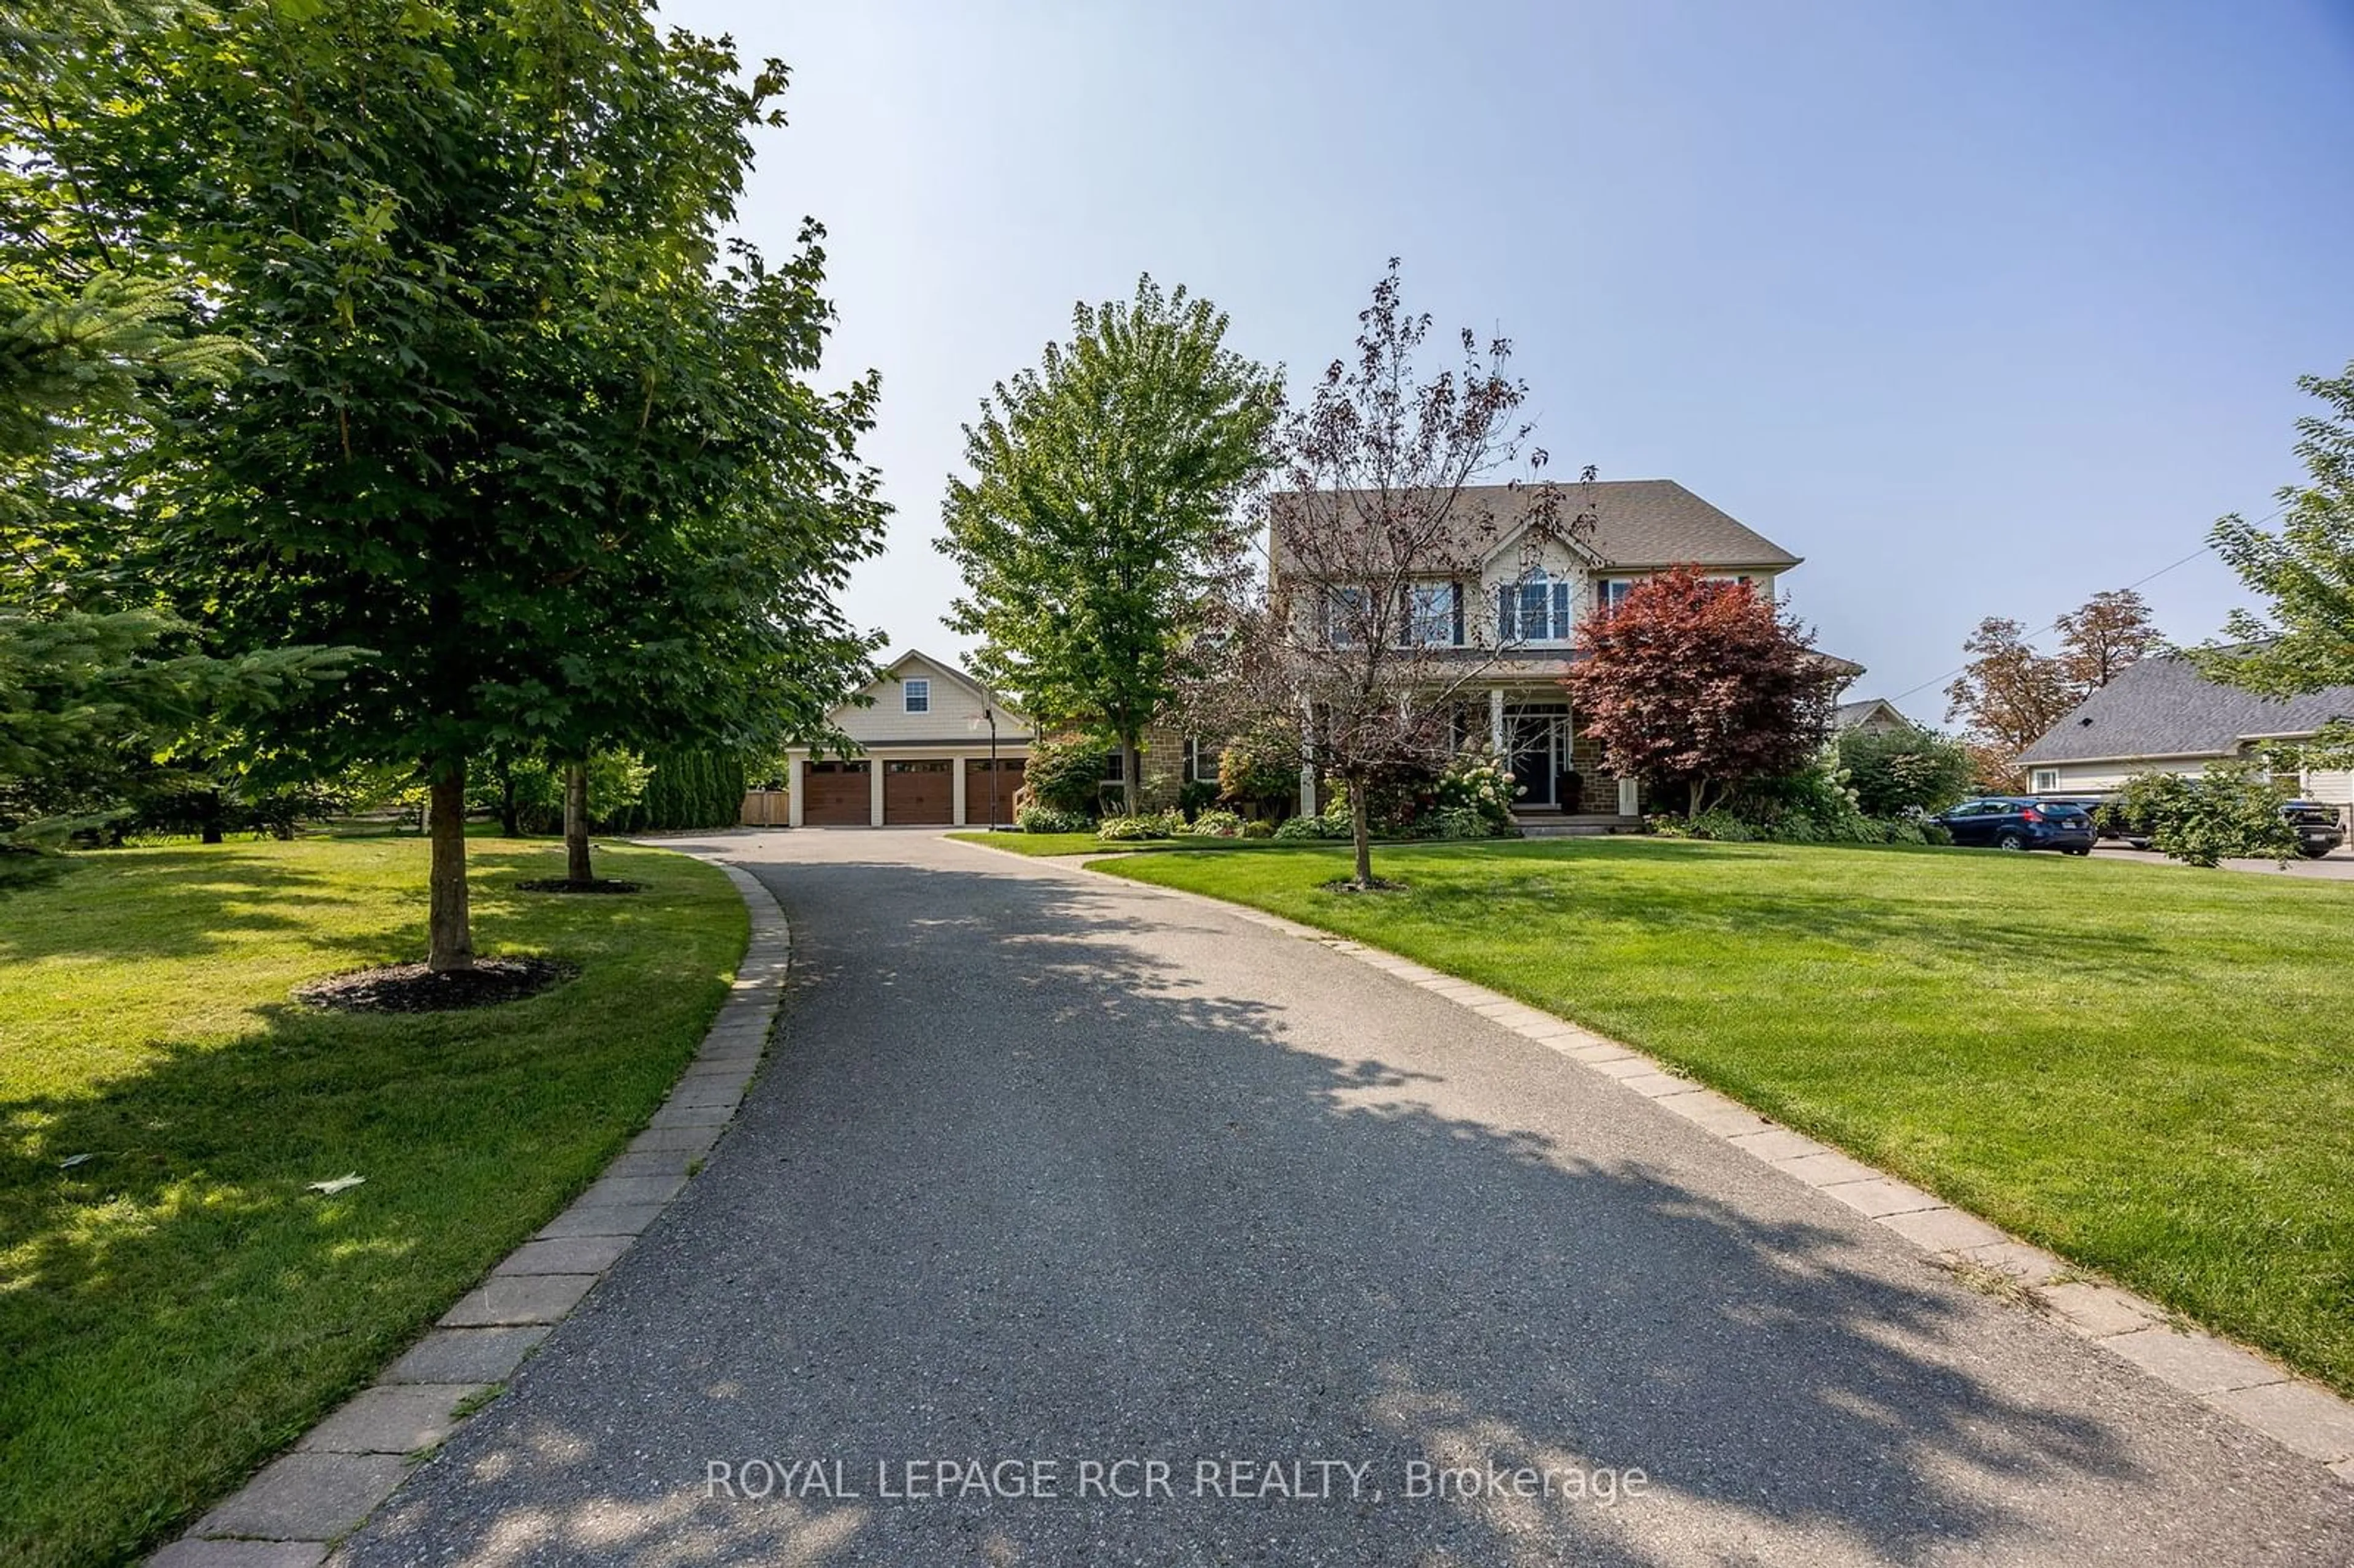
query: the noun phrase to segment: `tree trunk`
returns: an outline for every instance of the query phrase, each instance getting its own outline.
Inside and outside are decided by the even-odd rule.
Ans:
[[[465,858],[465,772],[462,758],[442,765],[447,770],[437,775],[429,786],[429,832],[430,842],[429,968],[435,972],[468,970],[473,967]]]
[[[1687,815],[1688,821],[1696,818],[1701,812],[1705,786],[1705,779],[1693,779],[1688,782],[1688,805]]]
[[[224,832],[218,820],[207,820],[202,825],[200,832],[200,842],[205,844],[215,845],[224,842]]]
[[[1352,838],[1354,850],[1355,878],[1361,887],[1370,889],[1373,885],[1371,859],[1369,810],[1367,798],[1369,792],[1362,780],[1350,784]]]
[[[1140,747],[1135,735],[1123,733],[1120,742],[1124,812],[1135,815],[1140,810]]]
[[[577,884],[587,884],[594,879],[590,855],[588,795],[588,765],[584,760],[567,763],[565,771],[564,827],[567,862],[567,879]]]

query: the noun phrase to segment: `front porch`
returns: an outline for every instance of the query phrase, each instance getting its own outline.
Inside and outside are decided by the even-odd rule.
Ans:
[[[1569,832],[1639,830],[1641,807],[1639,781],[1606,772],[1598,743],[1576,732],[1573,707],[1555,684],[1533,688],[1491,687],[1487,694],[1487,741],[1491,753],[1505,761],[1519,790],[1512,810],[1524,827]]]
[[[1518,789],[1511,812],[1529,836],[1566,836],[1642,831],[1643,799],[1638,780],[1606,772],[1599,743],[1577,732],[1573,707],[1557,681],[1492,685],[1486,691],[1484,715],[1473,705],[1457,710],[1456,744],[1463,751],[1481,747],[1504,760]],[[1302,767],[1300,790],[1300,811],[1312,816],[1321,803],[1315,768]]]

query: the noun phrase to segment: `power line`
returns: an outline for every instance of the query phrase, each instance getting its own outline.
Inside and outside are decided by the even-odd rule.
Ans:
[[[2211,540],[2198,549],[2126,586],[2123,591],[2130,592],[2212,551],[2215,546]],[[1966,672],[1968,666],[1965,664],[1887,699],[1893,705],[1920,692],[1950,681]],[[2056,618],[2052,622],[2026,636],[2023,641],[2030,643],[2059,628],[2060,619]],[[2256,526],[2261,526],[2285,515],[2289,507],[2285,505],[2257,522]]]

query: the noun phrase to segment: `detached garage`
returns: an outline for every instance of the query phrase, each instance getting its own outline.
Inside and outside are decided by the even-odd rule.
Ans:
[[[857,754],[849,758],[816,753],[805,747],[788,749],[788,820],[790,826],[960,826],[1013,822],[1014,793],[1021,788],[1033,734],[1031,724],[960,669],[911,650],[895,659],[856,701],[833,711],[829,721],[855,744]]]

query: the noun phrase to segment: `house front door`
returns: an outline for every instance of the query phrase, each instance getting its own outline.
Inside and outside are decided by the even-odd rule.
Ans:
[[[1569,712],[1565,704],[1520,705],[1506,710],[1511,769],[1519,790],[1515,802],[1517,806],[1551,808],[1562,805],[1560,785],[1569,757]]]

